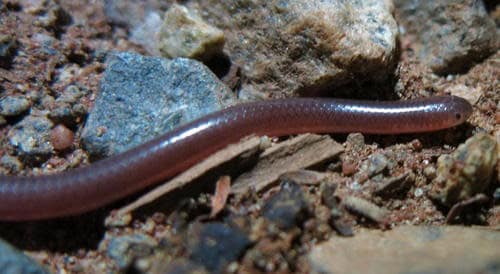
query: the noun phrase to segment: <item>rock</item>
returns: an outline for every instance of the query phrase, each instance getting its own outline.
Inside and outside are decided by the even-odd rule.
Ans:
[[[21,161],[16,157],[5,154],[7,155],[3,155],[0,159],[0,162],[1,166],[6,168],[7,169],[11,172],[15,174],[19,172],[23,169],[23,165]]]
[[[157,243],[154,239],[146,235],[142,234],[135,234],[131,235],[127,235],[112,238],[109,243],[107,247],[107,255],[115,261],[121,270],[127,269],[135,260],[139,258],[148,256],[152,254]]]
[[[365,146],[365,139],[363,134],[359,133],[351,133],[347,136],[346,141],[347,145],[348,144],[350,148],[357,152],[360,152]]]
[[[307,204],[301,188],[298,184],[289,182],[284,182],[279,192],[271,197],[264,205],[262,209],[262,215],[267,219],[276,224],[280,229],[287,230],[296,226],[307,209]]]
[[[31,104],[29,100],[22,96],[7,96],[0,99],[0,115],[5,116],[17,116],[25,112],[30,108]]]
[[[71,130],[66,127],[62,125],[56,125],[53,130],[52,128],[50,139],[51,143],[55,150],[57,150],[61,151],[70,148],[73,144],[74,138],[74,134]]]
[[[389,231],[384,231],[362,229],[353,238],[333,237],[328,241],[314,247],[309,254],[312,269],[318,273],[370,273],[375,274],[382,273],[386,274],[411,273],[498,273],[498,267],[500,263],[500,233],[492,230],[453,226],[447,227],[425,226],[402,226]]]
[[[53,124],[50,120],[45,117],[28,116],[12,127],[8,134],[9,141],[12,146],[15,146],[20,157],[29,162],[39,163],[47,159],[53,151],[53,148],[50,142],[50,134]]]
[[[467,0],[456,1],[452,0],[426,1],[395,0],[396,9],[400,23],[406,28],[407,32],[416,35],[418,39],[417,52],[421,59],[436,73],[441,75],[464,72],[475,63],[482,60],[497,50],[500,46],[494,21],[488,15],[484,7],[483,1]]]
[[[25,1],[23,11],[30,13],[34,15],[38,15],[37,19],[32,24],[43,27],[49,30],[60,31],[62,27],[67,25],[72,22],[72,17],[68,12],[64,10],[57,0],[48,0],[44,1]]]
[[[140,25],[144,22],[146,16],[151,12],[155,12],[161,9],[165,9],[169,3],[162,1],[153,0],[131,1],[104,0],[104,12],[110,22],[117,25],[121,25],[130,27],[132,29]]]
[[[146,15],[141,23],[134,27],[131,31],[130,37],[130,41],[137,44],[142,46],[150,55],[155,56],[159,56],[161,55],[158,48],[159,46],[159,35],[161,27],[163,23],[162,18],[159,12],[153,11],[149,11]],[[131,2],[129,1],[113,1],[116,2]]]
[[[387,167],[389,163],[389,161],[386,156],[380,153],[375,153],[371,155],[370,155],[367,160],[363,161],[360,168],[360,172],[365,174],[369,177],[372,177],[383,172]]]
[[[330,88],[352,83],[352,79],[371,81],[383,81],[393,73],[397,58],[397,41],[398,32],[397,25],[391,13],[393,8],[390,1],[343,1],[335,0],[267,1],[263,0],[247,1],[199,1],[195,4],[191,3],[193,7],[198,9],[206,21],[224,30],[226,41],[225,49],[234,63],[241,64],[242,73],[247,81],[243,88],[244,93],[256,93],[267,92],[261,96],[283,97],[302,94],[307,95],[334,90]]]
[[[189,256],[192,261],[204,266],[210,273],[221,273],[229,263],[238,259],[246,249],[250,242],[246,235],[236,228],[229,227],[221,223],[209,223],[204,225],[196,224],[191,228],[188,242],[189,250]]]
[[[151,273],[156,273],[177,274],[189,274],[187,273],[196,274],[206,274],[208,273],[203,267],[196,264],[188,260],[184,259],[180,258],[182,259],[175,259],[165,267],[167,268],[153,271],[149,272]]]
[[[0,34],[0,67],[3,68],[9,68],[11,64],[11,62],[15,54],[16,50],[18,44],[14,35],[2,34]]]
[[[94,108],[90,114],[82,134],[82,140],[85,147],[93,158],[98,158],[125,151],[147,141],[180,125],[235,103],[235,100],[230,90],[220,82],[210,70],[202,64],[193,60],[181,58],[170,60],[152,57],[146,57],[131,53],[116,53],[109,58],[104,76],[101,82],[101,90],[95,102]]]
[[[50,272],[41,266],[37,264],[34,260],[29,257],[25,255],[20,251],[16,249],[6,242],[0,239],[0,269],[3,274],[17,274],[21,273],[38,274],[49,274]]]
[[[222,53],[222,49],[224,45],[224,33],[220,30],[206,23],[196,12],[178,4],[173,4],[165,14],[164,21],[159,34],[159,49],[163,56],[170,58],[181,57],[193,58],[200,60],[208,60],[213,56]]]
[[[56,55],[61,55],[64,53],[61,53],[60,48],[57,46],[58,40],[51,36],[44,33],[34,33],[32,39],[33,39],[33,43],[38,43],[36,44],[40,45],[39,51],[44,54],[49,55],[58,56]]]
[[[465,143],[461,145],[450,155],[443,155],[438,158],[437,177],[433,180],[433,185],[429,193],[429,197],[446,206],[452,206],[456,203],[470,198],[477,194],[485,191],[489,186],[497,161],[497,142],[493,137],[485,133],[479,133],[468,139]]]
[[[493,197],[495,201],[500,201],[500,187],[498,188],[496,188],[493,194]]]
[[[57,123],[61,123],[70,126],[76,125],[78,121],[82,119],[88,112],[88,107],[81,102],[82,98],[87,95],[88,91],[83,89],[81,89],[74,85],[70,85],[64,90],[62,94],[58,97],[48,106],[50,110],[49,115],[48,113],[50,119]]]

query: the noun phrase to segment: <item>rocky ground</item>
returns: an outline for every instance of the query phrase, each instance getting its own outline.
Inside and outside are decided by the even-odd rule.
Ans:
[[[499,44],[500,7],[492,1],[436,1],[428,4],[405,0],[383,1],[239,1],[190,0],[175,5],[172,1],[111,1],[0,0],[0,175],[32,175],[63,172],[127,150],[191,120],[239,102],[298,96],[326,96],[378,100],[405,99],[450,94],[466,98],[475,108],[467,123],[454,128],[428,134],[380,136],[358,134],[330,135],[307,134],[285,138],[251,137],[220,151],[161,186],[80,216],[43,221],[0,223],[0,268],[7,273],[261,273],[265,272],[388,273],[500,273],[500,162],[500,57]]]

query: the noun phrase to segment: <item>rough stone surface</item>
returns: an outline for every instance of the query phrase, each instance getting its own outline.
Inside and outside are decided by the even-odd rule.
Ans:
[[[434,181],[429,196],[444,205],[451,206],[458,202],[468,199],[476,194],[481,193],[488,188],[493,175],[497,161],[497,143],[495,138],[485,133],[479,133],[468,139],[465,143],[461,145],[450,155],[443,155],[438,158],[437,176]]]
[[[230,90],[220,82],[212,72],[202,64],[194,60],[179,58],[171,60],[161,58],[147,57],[130,53],[116,53],[109,58],[104,76],[101,82],[101,90],[83,131],[82,138],[85,147],[94,158],[98,158],[125,151],[172,129],[181,124],[185,123],[234,103],[234,98]]]
[[[463,227],[436,227],[414,226],[402,226],[386,232],[375,230],[361,230],[351,238],[333,237],[328,241],[313,248],[309,256],[313,269],[320,273],[371,273],[375,274],[382,273],[386,274],[413,273],[498,273],[500,269],[500,233],[496,231]]]
[[[0,265],[1,273],[6,274],[49,274],[50,272],[39,265],[33,260],[7,243],[0,239]]]
[[[159,49],[163,56],[170,58],[183,57],[192,58],[202,60],[208,60],[216,54],[221,54],[224,43],[224,33],[220,30],[208,24],[194,11],[180,5],[173,4],[165,14],[164,21],[159,34]]]
[[[0,115],[7,116],[16,116],[21,114],[26,111],[30,108],[30,101],[24,97],[20,96],[5,96],[7,97],[0,98]]]
[[[206,269],[212,273],[222,273],[225,267],[231,262],[236,260],[243,252],[250,243],[249,238],[237,229],[229,227],[221,223],[210,223],[204,225],[194,226],[191,231],[190,239],[188,243],[190,252],[190,259],[199,264],[205,266]]]
[[[157,244],[155,240],[147,235],[141,234],[136,234],[132,235],[128,235],[116,237],[111,239],[107,248],[107,252],[108,256],[114,260],[117,264],[120,269],[125,269],[129,267],[137,258],[147,256],[152,254],[154,248]]]
[[[404,0],[395,0],[399,20],[409,33],[415,34],[418,38],[418,45],[417,50],[421,59],[430,66],[435,73],[442,74],[458,73],[463,72],[498,49],[500,43],[494,21],[489,17],[484,7],[483,1],[469,0],[450,0],[428,1]]]
[[[262,214],[265,218],[276,224],[280,229],[289,229],[294,227],[307,209],[307,203],[300,187],[297,183],[284,182],[280,191],[269,199],[263,207]]]
[[[28,162],[40,162],[48,158],[54,150],[50,142],[50,135],[53,124],[50,120],[45,117],[28,116],[18,123],[8,132],[8,136],[10,144],[17,148],[19,155]]]
[[[396,60],[396,43],[398,32],[396,23],[391,13],[393,8],[390,1],[343,1],[333,0],[323,1],[319,0],[309,1],[217,1],[198,1],[193,7],[203,11],[204,18],[210,23],[225,31],[226,41],[226,49],[233,62],[240,65],[247,80],[241,97],[254,95],[260,97],[281,97],[302,94],[310,94],[351,83],[352,79],[374,81],[384,80],[392,73]]]
[[[73,85],[69,85],[65,90],[49,107],[50,108],[49,117],[51,120],[57,123],[62,123],[66,125],[73,125],[77,123],[77,121],[87,114],[88,110],[85,104],[80,103],[81,98],[87,95],[87,90],[85,90]]]

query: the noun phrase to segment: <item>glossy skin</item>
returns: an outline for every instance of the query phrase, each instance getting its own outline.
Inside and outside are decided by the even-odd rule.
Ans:
[[[17,221],[45,219],[78,214],[95,209],[173,176],[220,149],[250,134],[279,136],[309,132],[324,133],[336,133],[359,132],[371,134],[392,134],[426,132],[452,127],[462,123],[468,118],[472,111],[471,105],[463,99],[456,97],[435,97],[421,100],[385,102],[332,99],[291,99],[257,102],[235,106],[209,115],[187,124],[127,152],[96,162],[89,166],[56,174],[31,177],[0,176],[0,220]]]

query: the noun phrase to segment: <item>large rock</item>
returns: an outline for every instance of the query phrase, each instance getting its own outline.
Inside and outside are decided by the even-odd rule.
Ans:
[[[25,255],[20,251],[16,249],[7,243],[0,239],[0,272],[4,274],[17,274],[21,273],[38,274],[49,274],[50,272],[39,265],[32,259]]]
[[[233,95],[229,89],[221,83],[209,69],[197,61],[181,58],[171,60],[162,58],[148,57],[130,53],[118,53],[110,57],[101,84],[100,92],[83,131],[82,138],[85,147],[94,159],[125,151],[147,141],[180,125],[235,103]]]
[[[408,32],[417,36],[417,49],[419,57],[437,74],[446,74],[463,72],[498,49],[500,43],[494,21],[488,15],[484,7],[483,1],[469,0],[447,0],[429,1],[407,0],[394,0],[397,9],[398,19]]]
[[[500,232],[491,230],[463,227],[434,227],[402,226],[389,231],[368,230],[364,229],[351,238],[334,237],[324,243],[320,244],[313,248],[309,256],[312,268],[318,273],[370,273],[374,274],[421,273],[498,273],[500,262]]]
[[[391,13],[393,9],[391,1],[380,1],[376,0],[360,1],[319,0],[283,1],[247,0],[229,1],[204,0],[190,6],[202,10],[207,21],[225,31],[226,41],[226,49],[233,62],[240,65],[247,80],[241,96],[247,95],[281,97],[302,94],[310,95],[349,83],[356,79],[357,83],[364,81],[383,81],[392,73],[397,60],[396,47],[398,32],[396,23]]]

